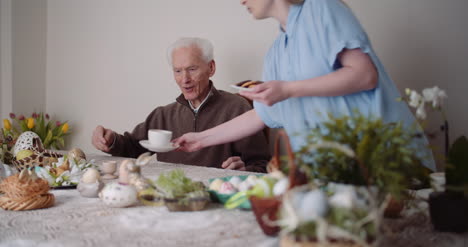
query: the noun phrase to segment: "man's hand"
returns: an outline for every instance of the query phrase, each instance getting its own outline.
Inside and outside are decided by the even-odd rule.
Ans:
[[[224,161],[221,167],[225,169],[238,170],[245,171],[246,169],[245,164],[241,159],[239,156],[234,156],[229,158],[225,161]]]
[[[110,147],[113,143],[115,137],[115,133],[112,130],[104,128],[105,127],[98,125],[93,132],[92,141],[93,146],[99,150],[106,152],[110,152]]]

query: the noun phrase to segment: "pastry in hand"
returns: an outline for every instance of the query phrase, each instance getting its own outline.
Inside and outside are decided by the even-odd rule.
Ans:
[[[243,81],[236,84],[236,86],[238,86],[244,88],[251,88],[264,82],[260,81],[256,81],[250,80],[245,80],[247,81]]]

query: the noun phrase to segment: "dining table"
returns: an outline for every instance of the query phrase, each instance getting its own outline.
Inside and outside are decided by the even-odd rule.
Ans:
[[[237,246],[279,246],[279,238],[265,235],[257,223],[252,211],[244,209],[225,209],[222,204],[212,203],[206,209],[199,211],[171,212],[164,206],[147,206],[140,203],[127,208],[115,208],[107,206],[98,198],[82,197],[76,189],[53,189],[49,192],[55,195],[55,204],[49,208],[25,211],[9,211],[0,209],[0,246],[88,246],[92,247],[115,246]],[[384,220],[385,232],[377,246],[433,246],[468,247],[468,233],[460,234],[433,231],[427,211],[423,208],[406,214],[402,217]],[[153,160],[142,167],[141,174],[150,180],[156,180],[160,174],[176,169],[182,169],[188,178],[208,184],[210,179],[232,176],[256,174],[252,172],[169,163]],[[118,164],[126,158],[95,154],[89,154],[87,160],[99,166],[106,161],[117,161]],[[111,180],[106,183],[116,182],[116,180]]]

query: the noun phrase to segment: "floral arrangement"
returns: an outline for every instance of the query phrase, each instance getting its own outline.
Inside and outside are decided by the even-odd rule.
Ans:
[[[283,202],[280,211],[280,220],[276,222],[282,227],[281,234],[287,238],[293,236],[293,239],[300,242],[315,241],[325,244],[331,241],[339,241],[349,243],[354,243],[360,246],[370,246],[377,238],[378,230],[380,222],[381,210],[376,203],[372,190],[364,186],[356,186],[341,184],[329,183],[325,191],[311,184],[297,187],[286,193],[283,198]]]
[[[378,237],[384,212],[390,209],[393,201],[397,202],[409,197],[405,190],[412,187],[416,182],[428,184],[427,178],[428,170],[422,166],[423,155],[412,144],[418,137],[412,129],[405,128],[401,123],[384,123],[381,119],[365,116],[357,112],[352,116],[335,117],[330,115],[328,120],[319,128],[312,129],[307,139],[307,144],[295,153],[300,170],[308,176],[310,183],[304,186],[296,187],[285,194],[277,223],[282,227],[281,234],[285,237],[297,241],[328,243],[336,241],[347,243],[354,243],[360,246],[369,246],[378,241]]]
[[[89,161],[89,162],[84,159],[77,160],[73,158],[68,158],[66,154],[64,157],[58,158],[58,161],[54,163],[50,166],[42,167],[37,166],[35,169],[38,176],[47,180],[50,186],[53,187],[77,185],[83,173],[86,169],[92,168],[96,168],[96,165],[94,164],[94,160]]]
[[[42,113],[32,113],[31,117],[26,118],[23,114],[17,117],[14,113],[10,113],[10,119],[3,119],[3,127],[1,133],[4,138],[1,139],[8,139],[11,141],[5,141],[1,144],[10,144],[16,140],[20,134],[26,131],[33,131],[40,137],[45,148],[48,149],[52,148],[59,149],[64,147],[65,145],[64,137],[70,133],[69,129],[70,127],[67,122],[55,121],[50,118],[49,114],[40,112]]]
[[[301,158],[297,164],[307,173],[311,180],[317,179],[325,183],[332,182],[362,186],[376,186],[379,190],[381,195],[379,199],[383,200],[386,195],[390,194],[397,199],[401,199],[404,195],[404,190],[415,186],[414,182],[429,184],[427,177],[430,171],[421,164],[426,154],[413,145],[418,137],[413,130],[405,127],[400,123],[384,123],[381,119],[365,116],[357,112],[353,116],[329,117],[329,121],[325,122],[322,127],[313,129],[308,136],[307,145],[297,152],[297,156]],[[323,142],[336,142],[346,146],[354,152],[354,156],[347,155],[342,150],[335,148],[321,148],[313,151],[309,147]]]
[[[449,137],[449,124],[443,106],[443,102],[447,97],[446,92],[435,85],[433,88],[425,88],[419,94],[417,91],[407,88],[405,91],[406,95],[403,99],[410,106],[416,109],[416,117],[423,123],[427,117],[427,110],[440,112],[443,120],[443,123],[440,128],[444,135],[445,139],[444,148],[445,157],[444,164],[445,162],[446,189],[453,191],[464,191],[467,196],[468,194],[468,139],[464,136],[459,136],[451,145]]]

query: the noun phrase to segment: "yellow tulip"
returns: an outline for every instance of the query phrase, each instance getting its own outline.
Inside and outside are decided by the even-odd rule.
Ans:
[[[3,119],[4,128],[7,130],[10,130],[11,128],[11,124],[9,120],[7,119]]]
[[[27,121],[27,126],[30,130],[31,129],[34,127],[35,123],[33,118],[28,118]]]
[[[62,132],[65,133],[69,130],[69,126],[68,123],[65,123],[62,127]]]

